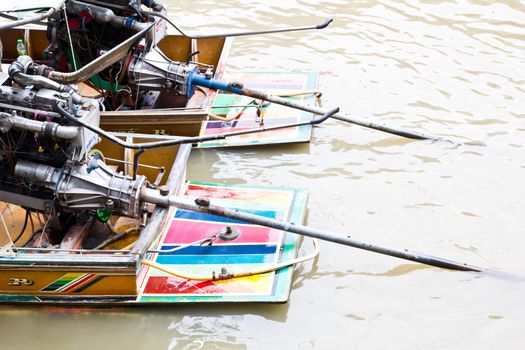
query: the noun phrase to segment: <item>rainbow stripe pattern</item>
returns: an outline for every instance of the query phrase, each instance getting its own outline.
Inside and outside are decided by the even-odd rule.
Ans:
[[[64,293],[78,293],[84,290],[90,286],[101,280],[105,276],[98,276],[97,274],[89,273],[67,273],[42,289],[41,288],[41,292]]]
[[[243,130],[256,129],[263,125],[268,126],[278,125],[309,120],[313,117],[311,113],[300,111],[275,104],[271,104],[263,109],[264,114],[263,118],[258,117],[254,107],[244,109],[242,114],[239,118],[228,122],[212,120],[208,121],[203,134],[208,135]],[[279,73],[258,72],[254,73],[244,73],[228,74],[224,79],[228,81],[242,81],[247,88],[262,90],[269,93],[294,92],[317,89],[317,74],[313,72],[287,72]],[[202,148],[240,146],[309,142],[312,128],[309,124],[301,127],[295,127],[233,137],[222,140],[204,142],[198,146]],[[236,115],[241,107],[221,108],[225,106],[244,106],[254,99],[222,92],[217,95],[212,110],[212,114]],[[312,94],[290,98],[297,102],[312,106],[315,102],[315,98]]]
[[[297,236],[280,231],[211,215],[195,213],[177,209],[173,214],[172,219],[160,237],[160,250],[165,251],[154,255],[151,259],[168,268],[188,276],[211,276],[212,272],[219,273],[223,267],[232,272],[242,272],[270,266],[276,263],[294,258],[297,254],[298,240]],[[140,287],[138,302],[143,303],[204,302],[284,302],[288,299],[292,278],[292,269],[288,268],[275,272],[247,277],[215,281],[199,281],[174,276],[155,269],[144,266],[147,275]],[[203,183],[189,183],[184,195],[191,197],[205,196],[211,198],[215,204],[248,212],[267,217],[296,222],[302,222],[308,195],[303,190],[261,187],[231,186]],[[234,226],[241,232],[239,237],[231,241],[216,240],[212,245],[196,245],[174,252],[168,250],[208,237],[224,228],[226,224]]]

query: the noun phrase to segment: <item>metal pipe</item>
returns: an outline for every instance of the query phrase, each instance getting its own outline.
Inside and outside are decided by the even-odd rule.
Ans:
[[[65,2],[65,0],[59,2],[59,4],[54,7],[49,8],[48,11],[43,14],[38,15],[31,17],[18,20],[13,22],[2,24],[0,26],[0,31],[1,31],[17,27],[23,25],[39,22],[51,16],[56,12],[58,12]]]
[[[50,79],[42,76],[34,75],[30,75],[18,72],[11,77],[18,85],[25,86],[33,85],[40,88],[46,88],[57,91],[71,94],[73,103],[78,104],[83,103],[85,99],[75,91],[72,87],[65,85],[61,84]]]
[[[71,86],[68,88],[64,85],[49,79],[42,76],[32,75],[28,75],[20,72],[16,72],[11,75],[11,77],[18,85],[25,86],[33,85],[38,88],[46,88],[54,90],[60,92],[68,92],[72,90]]]
[[[379,245],[355,240],[346,235],[335,234],[331,232],[326,231],[264,217],[226,208],[211,204],[209,198],[198,198],[194,201],[184,198],[173,196],[163,196],[157,191],[147,188],[143,188],[139,196],[143,201],[163,206],[171,206],[197,212],[235,219],[262,226],[302,235],[352,247],[428,265],[447,269],[456,270],[478,272],[486,272],[486,270],[478,267],[420,253],[406,250],[399,250],[381,246]]]
[[[76,92],[71,86],[66,86],[43,76],[26,74],[29,68],[34,66],[33,60],[30,56],[24,55],[19,57],[8,67],[8,73],[11,79],[21,86],[26,86],[33,85],[40,88],[46,88],[60,92],[63,92],[72,94],[73,102],[79,104],[84,102],[84,98],[78,94]]]
[[[0,114],[0,128],[7,130],[11,128],[39,133],[54,138],[70,140],[78,136],[80,132],[79,127],[73,126],[65,126],[52,122],[33,120],[14,115],[4,114]]]
[[[104,7],[86,3],[78,1],[70,1],[67,6],[67,10],[72,13],[77,14],[86,9],[90,10],[95,20],[102,23],[110,23],[116,27],[125,27],[136,31],[140,31],[145,29],[148,27],[148,23],[142,23],[137,21],[130,17],[123,17],[115,15],[111,9]]]

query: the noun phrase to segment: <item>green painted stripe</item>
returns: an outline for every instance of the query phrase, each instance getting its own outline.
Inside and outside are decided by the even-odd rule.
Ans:
[[[53,282],[49,285],[47,286],[43,289],[40,291],[54,291],[68,284],[69,284],[79,278],[79,274],[66,274],[59,279]],[[84,276],[86,274],[80,274],[80,277]]]
[[[71,280],[67,283],[55,291],[59,292],[67,288],[73,284],[78,282],[81,279],[85,278],[88,274],[83,274],[79,276]]]

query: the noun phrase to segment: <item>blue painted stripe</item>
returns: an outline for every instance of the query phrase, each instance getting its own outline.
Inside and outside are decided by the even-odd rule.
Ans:
[[[172,265],[207,264],[246,264],[269,263],[273,262],[275,258],[275,254],[253,254],[249,255],[195,255],[167,256],[162,255],[157,257],[156,262],[160,264]]]
[[[239,254],[243,255],[256,254],[274,254],[277,248],[275,244],[258,244],[256,245],[224,245],[202,246],[191,246],[174,252],[166,253],[159,253],[163,256],[184,255],[226,255]],[[175,248],[177,246],[163,246],[161,250],[167,250]]]
[[[199,213],[186,210],[182,209],[178,209],[175,214],[175,218],[182,219],[201,221],[218,222],[222,223],[243,224],[249,224],[249,223],[242,221],[234,219],[208,214]],[[274,219],[276,218],[276,211],[268,211],[244,209],[243,208],[242,212],[246,212],[252,214]],[[231,209],[235,210],[234,208]]]

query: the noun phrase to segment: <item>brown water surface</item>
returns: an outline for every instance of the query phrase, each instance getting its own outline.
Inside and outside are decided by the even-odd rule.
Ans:
[[[504,272],[525,275],[525,4],[521,1],[364,1],[330,0],[168,1],[175,22],[191,33],[300,25],[321,22],[328,17],[335,17],[333,25],[322,31],[235,39],[228,70],[319,71],[324,106],[337,106],[352,115],[372,117],[383,122],[460,141],[475,141],[478,146],[412,141],[331,120],[315,130],[311,145],[192,152],[188,176],[191,180],[301,187],[310,192],[308,224],[371,241],[416,250]],[[521,349],[525,348],[525,279],[502,278],[436,269],[324,242],[318,261],[297,267],[290,302],[284,305],[188,305],[159,308],[72,309],[0,306],[0,349],[30,348],[149,349]]]

